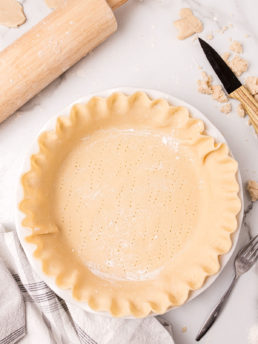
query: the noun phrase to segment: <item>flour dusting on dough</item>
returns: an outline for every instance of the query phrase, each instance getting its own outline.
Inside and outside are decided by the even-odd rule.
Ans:
[[[103,279],[109,280],[122,281],[138,281],[153,280],[158,277],[161,272],[164,268],[164,266],[162,266],[152,271],[148,271],[147,269],[140,270],[133,272],[126,272],[125,276],[123,277],[110,273],[101,271],[101,266],[93,262],[87,262],[87,266],[90,271],[95,275]],[[109,266],[113,267],[113,263],[110,264],[110,260],[106,261],[106,265]]]
[[[26,18],[23,11],[23,7],[18,1],[14,0],[0,0],[0,25],[3,25],[8,27],[12,27],[14,28],[19,26],[23,24],[26,20]]]

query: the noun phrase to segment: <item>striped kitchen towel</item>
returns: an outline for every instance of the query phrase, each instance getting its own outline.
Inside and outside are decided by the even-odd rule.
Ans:
[[[36,274],[32,269],[19,242],[16,232],[7,230],[0,225],[0,344],[20,343],[33,344],[60,344],[140,344],[173,344],[171,326],[166,321],[152,317],[144,319],[116,319],[86,312],[75,306],[67,303],[56,295]]]

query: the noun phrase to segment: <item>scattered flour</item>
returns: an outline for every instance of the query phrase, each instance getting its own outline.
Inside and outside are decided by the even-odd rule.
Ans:
[[[219,31],[219,32],[223,33],[229,29],[230,28],[226,25],[222,27]]]
[[[206,37],[207,40],[213,40],[214,36],[213,34],[208,34]]]
[[[173,23],[177,30],[178,30],[178,34],[177,38],[181,40],[182,40],[191,36],[196,33],[199,33],[203,31],[203,25],[201,21],[196,17],[194,15],[191,9],[189,8],[182,8],[180,11],[180,19],[177,20]]]
[[[101,271],[101,267],[96,264],[92,262],[88,262],[86,265],[92,273],[101,278],[104,279],[112,281],[112,280],[123,281],[139,281],[152,280],[156,278],[161,272],[164,268],[164,266],[152,271],[147,271],[147,269],[143,270],[139,270],[134,272],[127,272],[125,277],[119,277],[111,272],[110,273]],[[106,264],[108,266],[113,267],[113,262],[110,266],[109,262],[111,261],[107,261]]]

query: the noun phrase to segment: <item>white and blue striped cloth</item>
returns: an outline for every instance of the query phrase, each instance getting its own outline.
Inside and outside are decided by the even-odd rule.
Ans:
[[[22,343],[31,344],[125,344],[173,344],[171,325],[162,320],[152,317],[144,319],[127,320],[111,318],[89,313],[60,299],[33,271],[18,240],[16,232],[7,230],[0,225],[0,344]]]

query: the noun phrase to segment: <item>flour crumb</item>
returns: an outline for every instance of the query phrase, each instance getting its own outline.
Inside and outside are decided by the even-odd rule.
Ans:
[[[213,40],[214,39],[214,35],[212,34],[208,34],[206,37],[207,40]]]
[[[238,41],[236,41],[236,40],[232,42],[230,46],[230,50],[238,54],[244,53],[243,52],[243,48],[242,44]]]
[[[221,103],[224,103],[228,101],[228,99],[224,91],[223,90],[221,85],[214,85],[210,88],[212,88],[212,95],[213,99]]]
[[[221,56],[226,63],[228,63],[229,58],[231,55],[231,53],[230,52],[226,52],[221,55]]]
[[[195,35],[192,40],[192,42],[193,42],[197,41],[198,37],[199,36]]]
[[[241,117],[245,117],[245,110],[242,104],[240,103],[239,102],[237,109],[237,114]]]
[[[181,40],[185,39],[191,36],[196,33],[199,33],[203,31],[203,25],[201,21],[196,17],[194,15],[191,9],[189,8],[182,8],[179,13],[180,19],[177,20],[173,23],[177,30],[178,30],[178,34],[177,38]]]
[[[228,30],[229,27],[226,25],[222,27],[220,31],[222,33],[223,33]]]
[[[242,58],[238,55],[236,55],[233,59],[228,62],[229,67],[231,68],[234,73],[238,76],[240,76],[245,72],[247,71],[248,67],[248,62],[244,59]]]
[[[202,71],[202,78],[201,80],[197,80],[198,90],[198,92],[205,94],[212,94],[212,84],[211,86],[212,81],[212,77],[206,73],[207,72]]]
[[[185,325],[184,327],[182,327],[181,331],[183,332],[181,333],[186,333],[187,331],[187,327]]]
[[[227,103],[221,107],[220,110],[222,113],[228,114],[232,111],[232,107],[231,103]]]
[[[249,180],[247,184],[247,187],[246,187],[252,201],[253,202],[257,201],[258,199],[258,183],[256,181],[250,180]]]
[[[245,85],[249,91],[250,91],[253,96],[258,95],[258,78],[254,76],[249,76],[245,81]]]

